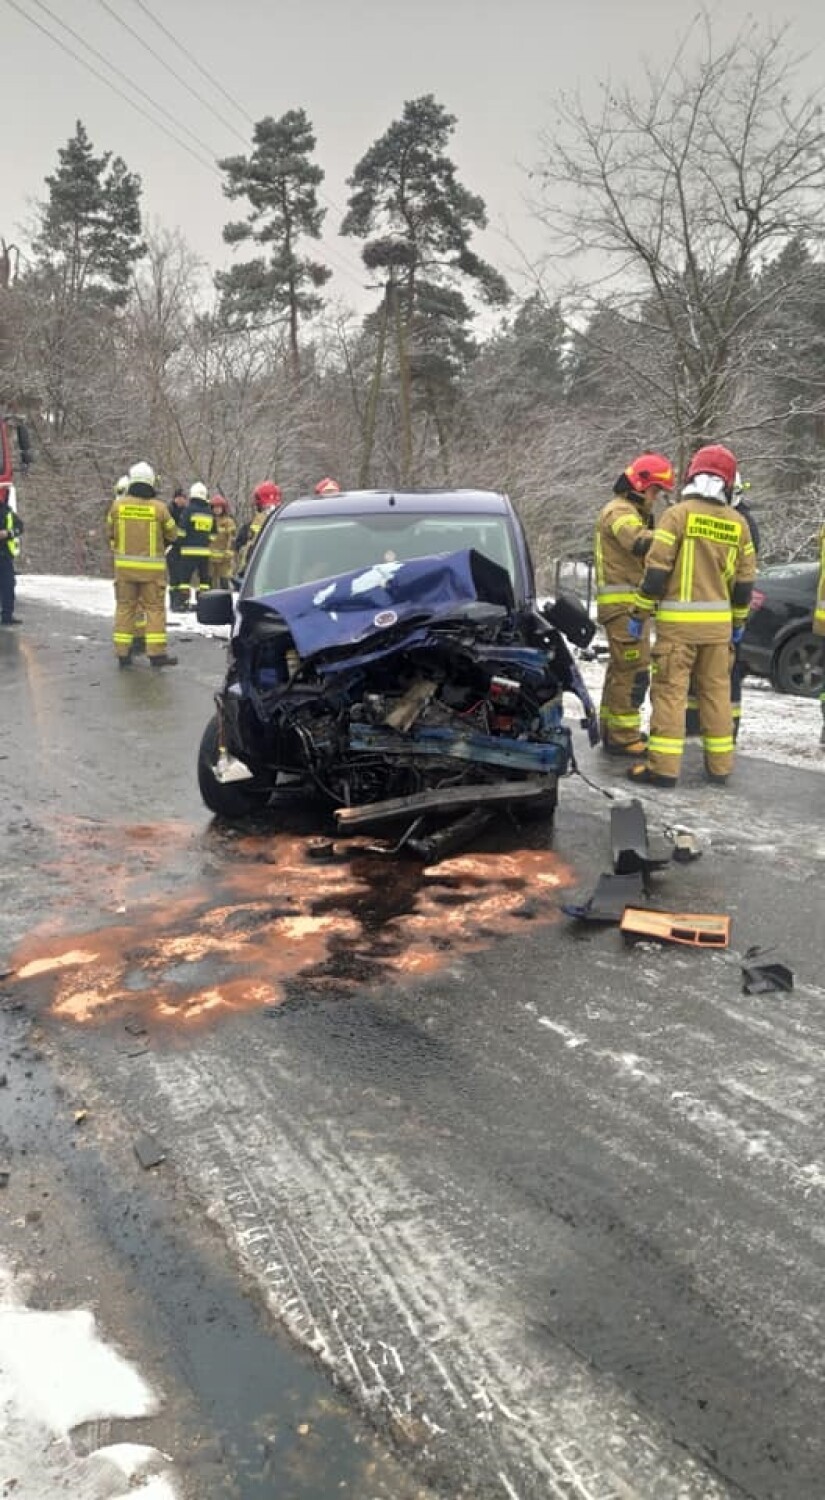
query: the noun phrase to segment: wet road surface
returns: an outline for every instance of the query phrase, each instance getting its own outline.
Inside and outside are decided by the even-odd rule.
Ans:
[[[5,904],[10,940],[5,999],[34,1019],[53,1079],[90,1110],[82,1148],[96,1159],[82,1179],[115,1262],[133,1253],[121,1230],[126,1182],[144,1205],[142,1295],[157,1307],[187,1244],[223,1309],[247,1286],[396,1446],[407,1480],[445,1496],[679,1499],[741,1495],[780,1500],[823,1495],[823,1004],[821,935],[825,835],[821,778],[744,759],[727,793],[705,790],[690,767],[680,793],[647,798],[649,818],[688,822],[703,839],[703,859],[658,877],[661,905],[733,914],[735,948],[772,943],[797,972],[792,994],[743,997],[736,954],[623,947],[615,930],[572,929],[556,907],[608,867],[608,806],[579,782],[563,785],[552,849],[541,827],[425,872],[363,855],[314,866],[299,827],[227,833],[210,824],[198,802],[193,758],[223,661],[217,643],[196,639],[180,645],[184,666],[162,677],[114,671],[102,623],[30,607],[25,635],[0,641],[7,801],[0,837],[6,869],[18,872]],[[267,1375],[241,1385],[225,1432],[237,1495],[259,1494],[251,1438],[269,1409],[259,1390],[271,1379],[275,1411],[300,1379],[266,1364],[269,1338],[250,1315]],[[379,1494],[380,1475],[348,1477],[344,1449],[280,1496],[333,1493],[330,1475],[365,1497]],[[195,1336],[186,1362],[200,1407],[219,1425],[222,1397],[203,1388],[216,1360]],[[123,1164],[140,1129],[162,1142],[167,1158],[152,1175]],[[147,1201],[168,1197],[174,1223]],[[597,780],[618,780],[592,757]]]

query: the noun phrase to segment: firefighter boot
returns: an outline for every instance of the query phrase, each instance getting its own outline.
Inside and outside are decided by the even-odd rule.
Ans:
[[[161,668],[167,666],[173,666],[178,664],[178,660],[177,656],[167,653],[163,653],[149,658],[152,668]]]
[[[636,785],[648,785],[665,789],[675,788],[677,784],[677,778],[661,774],[651,770],[645,763],[638,763],[627,770],[627,778]]]

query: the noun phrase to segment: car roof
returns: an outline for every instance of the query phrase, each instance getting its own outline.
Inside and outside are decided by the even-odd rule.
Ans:
[[[331,496],[303,496],[288,502],[280,508],[278,515],[298,517],[313,515],[369,515],[393,509],[405,513],[433,513],[443,509],[444,513],[492,514],[513,515],[513,508],[507,496],[498,492],[470,488],[453,490],[350,490]]]

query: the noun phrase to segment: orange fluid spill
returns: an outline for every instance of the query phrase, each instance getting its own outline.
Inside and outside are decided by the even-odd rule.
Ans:
[[[82,1026],[130,1014],[177,1029],[280,1003],[288,992],[338,995],[374,981],[433,974],[458,956],[491,946],[501,937],[524,930],[524,915],[544,924],[556,919],[558,891],[573,882],[573,873],[548,849],[461,854],[432,867],[371,853],[357,840],[335,844],[340,856],[327,863],[308,858],[308,839],[286,834],[220,838],[174,823],[120,827],[64,821],[58,826],[56,859],[48,868],[58,890],[59,910],[27,937],[15,956],[15,981],[21,992],[65,1020]]]

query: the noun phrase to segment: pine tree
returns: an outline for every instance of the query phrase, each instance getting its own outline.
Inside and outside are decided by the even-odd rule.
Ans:
[[[409,480],[412,466],[412,395],[414,390],[435,424],[447,469],[445,419],[454,393],[454,382],[474,348],[468,329],[474,314],[462,290],[468,286],[490,305],[503,305],[509,294],[503,277],[469,248],[473,231],[486,227],[485,202],[462,186],[447,151],[457,120],[430,94],[405,103],[401,120],[394,121],[357,164],[348,183],[352,190],[340,233],[363,239],[362,257],[367,268],[381,272],[384,282],[383,328],[393,326],[397,360],[402,442],[402,478]],[[362,472],[369,467],[371,434],[367,432]],[[381,379],[378,365],[372,391]],[[382,359],[385,341],[378,340]]]
[[[60,149],[58,170],[46,179],[49,195],[40,212],[40,228],[33,247],[40,267],[57,274],[67,301],[74,302],[86,293],[117,308],[126,301],[132,268],[146,250],[141,238],[140,177],[128,170],[123,160],[107,151],[97,156],[81,121],[77,122],[74,136]]]
[[[222,297],[222,314],[231,323],[244,328],[264,316],[286,316],[292,365],[296,376],[300,371],[299,328],[301,320],[314,316],[324,304],[318,293],[332,273],[323,264],[299,254],[300,238],[319,239],[325,212],[318,204],[317,191],[325,172],[311,160],[317,142],[304,109],[286,111],[278,120],[266,116],[254,126],[252,155],[227,158],[218,163],[225,175],[224,194],[232,200],[247,198],[251,208],[245,220],[229,222],[223,229],[224,240],[232,246],[250,241],[268,252],[217,274],[216,283]]]

